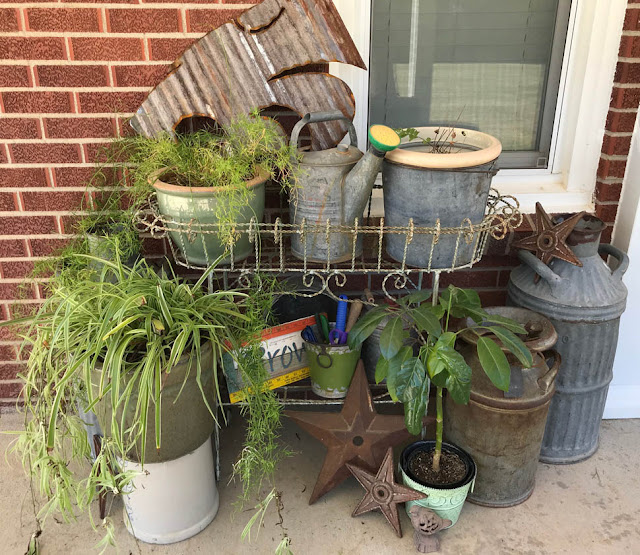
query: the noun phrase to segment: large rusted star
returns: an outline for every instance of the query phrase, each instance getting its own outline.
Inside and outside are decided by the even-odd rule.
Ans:
[[[425,494],[396,483],[394,479],[393,456],[392,448],[389,447],[383,462],[375,475],[363,469],[351,464],[346,464],[349,470],[367,491],[364,497],[352,513],[352,518],[377,509],[381,511],[398,536],[402,538],[402,533],[397,504],[409,501],[426,498]]]
[[[583,266],[581,262],[566,244],[566,239],[577,224],[585,214],[585,212],[579,213],[555,225],[540,203],[536,203],[536,233],[513,243],[514,248],[522,249],[532,251],[544,264],[548,264],[553,258],[557,258],[580,267]]]
[[[285,411],[285,415],[294,420],[297,424],[327,447],[327,453],[309,502],[310,505],[350,476],[346,463],[356,464],[374,473],[381,464],[387,448],[398,444],[411,436],[406,429],[402,415],[380,415],[375,411],[364,368],[363,362],[359,361],[341,413]]]

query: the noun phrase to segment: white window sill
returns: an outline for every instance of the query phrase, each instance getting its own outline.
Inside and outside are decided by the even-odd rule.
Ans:
[[[536,202],[540,202],[548,213],[573,213],[583,211],[593,212],[595,209],[592,190],[578,191],[568,191],[565,185],[561,174],[550,174],[544,171],[532,173],[520,170],[501,170],[493,180],[492,187],[496,189],[503,195],[512,195],[519,201],[521,213],[534,213]],[[382,189],[374,189],[371,207],[371,217],[384,217],[383,193]],[[380,175],[375,183],[381,183]]]

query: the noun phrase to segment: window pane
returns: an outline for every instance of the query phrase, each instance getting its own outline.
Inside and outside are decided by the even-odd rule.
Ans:
[[[398,127],[434,125],[453,125],[478,129],[498,137],[506,151],[517,152],[518,164],[537,165],[538,158],[548,158],[553,118],[559,83],[559,72],[566,34],[569,1],[557,0],[373,0],[370,72],[370,122]]]

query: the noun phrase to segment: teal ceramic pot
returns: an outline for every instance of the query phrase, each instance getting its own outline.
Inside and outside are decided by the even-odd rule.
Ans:
[[[442,518],[451,520],[453,526],[457,521],[469,491],[473,489],[477,471],[475,463],[469,454],[454,445],[443,442],[442,449],[459,455],[466,464],[467,472],[464,478],[456,483],[446,486],[426,484],[414,476],[409,469],[409,465],[413,457],[420,451],[432,451],[435,447],[435,440],[415,442],[407,446],[401,454],[400,463],[401,474],[404,485],[427,495],[424,499],[407,502],[405,506],[408,516],[412,506],[417,504],[432,510]]]
[[[200,233],[201,225],[217,223],[218,203],[229,202],[220,196],[220,187],[188,187],[169,184],[157,179],[153,184],[156,194],[160,213],[168,220],[181,224],[191,224],[189,228],[181,226],[179,231],[169,231],[170,236],[173,242],[189,264],[197,266],[207,266],[225,253],[225,247],[220,241],[216,233]],[[265,202],[265,185],[269,178],[268,174],[262,173],[245,184],[251,193],[249,202],[238,212],[237,223],[249,223],[254,216],[257,222],[262,222]],[[253,252],[254,246],[250,243],[248,233],[240,235],[233,248],[233,257],[236,262],[244,259]],[[230,256],[227,256],[222,263],[230,263]]]

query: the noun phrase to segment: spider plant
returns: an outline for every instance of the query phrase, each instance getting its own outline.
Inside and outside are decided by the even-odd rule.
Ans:
[[[24,326],[24,347],[31,350],[24,376],[25,427],[14,446],[22,456],[26,470],[36,477],[42,494],[48,499],[40,514],[42,518],[59,511],[65,520],[74,519],[76,509],[86,510],[96,494],[107,491],[121,493],[133,478],[132,474],[119,472],[117,461],[135,452],[144,465],[148,441],[155,449],[162,446],[162,430],[171,429],[172,421],[162,422],[163,384],[180,359],[191,362],[182,386],[194,379],[212,418],[216,420],[212,398],[220,398],[217,365],[223,351],[251,340],[254,323],[245,312],[246,294],[234,290],[208,293],[202,288],[214,266],[192,285],[175,276],[158,275],[145,261],[139,261],[131,268],[124,266],[116,244],[114,261],[107,261],[86,255],[75,255],[102,264],[99,279],[78,277],[73,283],[57,282],[37,314],[12,323]],[[90,448],[75,406],[79,403],[85,411],[106,405],[110,409],[103,425],[109,432],[87,478],[77,479],[72,463],[86,460]],[[212,364],[206,366],[204,350],[212,349]],[[206,383],[213,383],[212,390],[207,390]],[[156,432],[147,438],[152,427]]]
[[[526,334],[525,329],[519,324],[507,318],[489,313],[482,309],[479,296],[475,291],[451,286],[434,300],[430,290],[419,291],[399,299],[397,305],[376,307],[359,320],[349,333],[348,342],[352,348],[369,336],[384,318],[389,319],[380,337],[381,356],[376,367],[375,375],[378,383],[385,379],[392,400],[404,402],[406,428],[414,435],[420,434],[429,396],[430,382],[436,386],[436,443],[432,469],[439,473],[443,434],[443,390],[447,390],[454,402],[462,404],[468,403],[471,391],[471,369],[456,348],[457,339],[464,331],[478,334],[477,351],[481,366],[493,384],[502,391],[508,391],[510,382],[510,366],[505,354],[495,341],[484,334],[489,330],[526,368],[532,365],[532,355],[517,334]],[[460,325],[458,318],[466,322],[469,317],[476,324],[469,326]],[[418,343],[418,355],[414,357],[414,346],[406,342]],[[412,335],[405,328],[407,322],[416,332]]]

